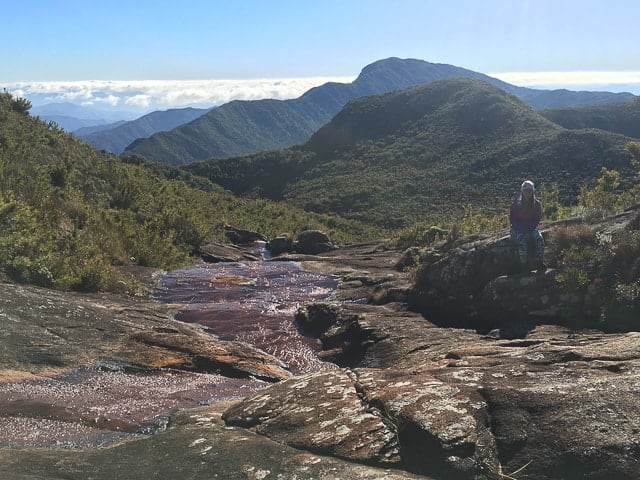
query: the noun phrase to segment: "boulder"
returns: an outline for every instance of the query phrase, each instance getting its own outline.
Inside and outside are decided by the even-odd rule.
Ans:
[[[330,251],[336,248],[332,243],[328,235],[322,231],[316,230],[308,230],[302,232],[297,238],[295,244],[295,251],[302,254],[309,254],[313,255]]]
[[[265,241],[268,239],[261,234],[257,232],[236,228],[225,224],[224,229],[225,236],[234,244],[237,245],[244,245],[252,243],[258,241]]]
[[[263,395],[256,395],[224,412],[223,418],[228,425],[251,429],[278,442],[316,453],[383,466],[397,466],[400,460],[399,447],[394,430],[387,422],[381,411],[363,404],[361,395],[356,386],[356,378],[350,371],[333,371],[315,375],[308,375],[280,383],[273,389],[267,389]]]
[[[261,259],[261,254],[256,252],[241,248],[237,246],[220,243],[220,242],[213,241],[199,247],[198,255],[206,262],[211,263],[226,262],[253,261]]]
[[[271,255],[275,256],[284,253],[293,251],[294,247],[294,242],[287,234],[283,234],[270,240],[266,245],[266,249],[270,251]]]

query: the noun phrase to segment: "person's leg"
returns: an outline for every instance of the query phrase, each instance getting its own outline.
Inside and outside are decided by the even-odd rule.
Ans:
[[[512,232],[512,236],[516,241],[518,245],[518,251],[520,262],[520,264],[523,268],[527,263],[527,243],[528,239],[526,234],[514,232]]]
[[[544,240],[540,232],[536,229],[531,233],[531,237],[533,241],[534,245],[535,257],[536,263],[539,268],[544,266],[543,258],[544,254]]]

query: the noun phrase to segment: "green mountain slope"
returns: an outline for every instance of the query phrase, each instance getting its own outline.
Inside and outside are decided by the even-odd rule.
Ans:
[[[312,118],[293,106],[292,101],[266,100],[257,101],[235,101],[224,105],[179,128],[134,141],[125,151],[163,162],[176,165],[197,159],[238,155],[262,149],[273,149],[283,144],[290,145],[296,143],[299,138],[305,138],[322,124]]]
[[[388,58],[366,66],[355,81],[349,84],[329,83],[312,89],[297,99],[282,101],[277,100],[232,102],[213,109],[201,117],[169,132],[158,133],[149,138],[137,140],[126,148],[127,152],[139,154],[159,162],[179,165],[214,157],[220,158],[285,147],[305,142],[318,129],[325,124],[349,101],[355,98],[388,92],[443,79],[460,77],[481,79],[506,91],[517,95],[535,108],[548,108],[554,106],[580,105],[629,100],[633,95],[595,92],[546,91],[517,87],[477,72],[446,64],[436,64],[414,59]]]
[[[119,272],[134,265],[169,268],[197,261],[192,256],[202,243],[215,238],[224,239],[221,226],[228,223],[240,228],[255,230],[271,237],[287,232],[295,235],[305,229],[318,228],[329,232],[337,242],[380,235],[379,231],[340,218],[311,214],[285,204],[263,200],[241,199],[201,178],[165,165],[145,162],[135,157],[119,157],[97,151],[51,123],[47,124],[28,115],[29,103],[3,92],[0,96],[0,278],[7,274],[13,280],[63,289],[94,290],[130,288]]]
[[[336,213],[387,228],[404,227],[417,220],[449,218],[469,204],[490,213],[504,212],[523,178],[530,178],[540,185],[558,185],[564,199],[575,199],[581,185],[598,178],[602,165],[632,174],[631,158],[625,147],[628,138],[596,130],[570,131],[550,122],[514,96],[480,80],[460,78],[435,82],[392,93],[356,99],[349,104],[303,146],[241,158],[214,160],[183,166],[186,171],[202,175],[239,194],[259,195],[288,201],[302,208],[325,213]]]
[[[544,110],[539,112],[544,116],[550,120],[568,129],[574,129],[595,128],[617,133],[638,139],[640,139],[640,97],[628,102],[593,106],[559,109]]]
[[[75,135],[84,140],[97,149],[119,154],[132,142],[139,138],[146,138],[157,132],[170,130],[189,122],[204,114],[207,109],[183,108],[152,112],[135,120],[124,122],[120,122],[114,126],[107,129],[100,129],[100,131],[84,133],[80,131],[73,132]]]

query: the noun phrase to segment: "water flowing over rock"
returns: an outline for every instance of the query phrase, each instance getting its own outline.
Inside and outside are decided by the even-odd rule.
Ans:
[[[1,310],[5,325],[0,352],[3,392],[0,399],[3,431],[23,432],[47,422],[56,431],[67,421],[92,430],[82,450],[36,448],[52,444],[23,442],[20,450],[5,439],[0,449],[0,478],[171,478],[440,479],[636,479],[640,466],[640,332],[613,333],[571,327],[563,310],[557,315],[528,315],[509,305],[525,304],[520,290],[545,291],[551,300],[558,286],[552,271],[539,275],[511,273],[514,250],[503,235],[464,238],[456,244],[432,249],[416,280],[395,266],[407,264],[402,252],[387,248],[383,242],[349,246],[316,255],[284,254],[277,261],[196,266],[188,278],[169,271],[158,284],[177,295],[165,304],[114,297],[67,294],[3,283],[0,293]],[[304,303],[286,302],[303,270],[341,281],[333,296],[319,287]],[[293,369],[276,340],[291,327],[317,359]],[[231,291],[241,305],[262,306],[256,311],[234,314],[224,299]],[[114,391],[135,401],[150,393],[159,408],[144,409],[144,402],[119,400]],[[269,294],[279,284],[284,297],[267,309]],[[268,328],[277,312],[290,320],[286,327]],[[72,391],[91,391],[102,392],[98,398],[74,396]],[[242,330],[254,320],[265,325],[265,331]],[[116,398],[113,409],[100,398]],[[50,401],[52,391],[67,392]],[[280,275],[291,268],[289,281]],[[259,275],[257,263],[267,264]]]

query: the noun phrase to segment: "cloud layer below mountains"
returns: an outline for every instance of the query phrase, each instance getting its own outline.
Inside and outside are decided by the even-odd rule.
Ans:
[[[640,96],[640,72],[621,72],[573,71],[571,72],[521,72],[493,73],[488,75],[512,84],[525,87],[547,89],[559,89],[620,92],[629,92]]]
[[[87,107],[137,111],[147,111],[190,106],[204,108],[220,105],[233,100],[254,100],[267,98],[280,99],[297,98],[311,88],[330,82],[350,83],[355,77],[309,77],[307,78],[235,80],[137,81],[84,81],[62,82],[24,82],[8,84],[0,84],[0,89],[3,88],[15,95],[29,99],[34,106],[50,103],[68,102]]]
[[[297,98],[309,89],[327,82],[350,83],[355,77],[310,77],[302,78],[238,80],[124,81],[22,82],[0,84],[0,89],[5,89],[15,95],[29,99],[34,106],[67,102],[94,110],[128,112],[131,117],[155,110],[189,107],[210,108],[233,100],[282,99]],[[640,95],[640,72],[513,72],[488,74],[515,85],[535,88],[552,89],[625,91]]]

